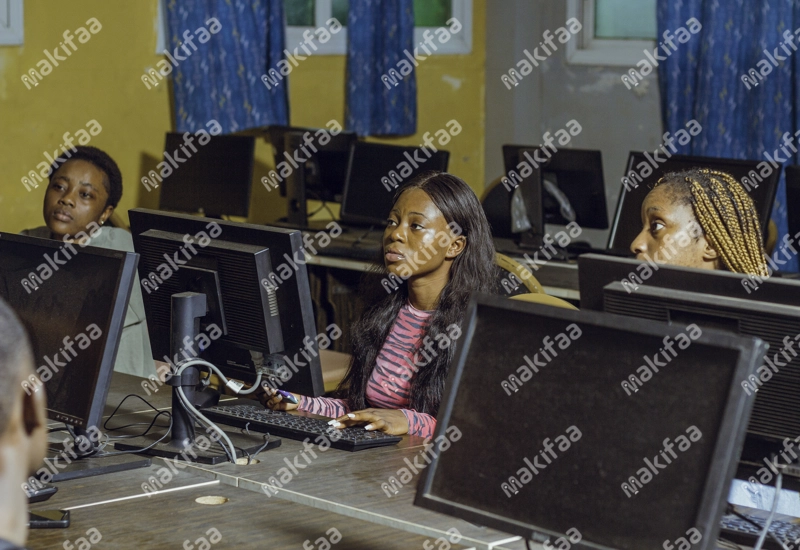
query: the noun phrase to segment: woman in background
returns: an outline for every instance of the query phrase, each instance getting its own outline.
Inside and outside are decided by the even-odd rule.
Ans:
[[[126,230],[103,226],[113,213],[122,196],[122,177],[116,162],[108,155],[96,147],[78,146],[67,151],[54,161],[44,199],[43,211],[45,226],[23,231],[23,235],[71,242],[127,252],[134,252],[132,237]],[[136,276],[127,311],[115,366],[115,371],[143,377],[156,374],[147,328],[139,280]]]
[[[300,404],[292,404],[268,387],[263,398],[269,408],[282,410],[296,409],[334,418],[332,425],[339,428],[366,423],[366,430],[380,430],[394,435],[410,434],[430,438],[434,433],[436,416],[465,310],[472,291],[492,292],[496,284],[495,250],[489,225],[477,197],[464,181],[448,173],[426,173],[399,190],[388,218],[383,238],[384,259],[383,276],[401,282],[397,289],[376,299],[352,328],[353,355],[349,370],[337,390],[340,399],[296,397]]]
[[[642,207],[643,228],[630,247],[640,260],[651,259],[658,263],[705,269],[715,269],[767,277],[768,273],[759,220],[753,201],[739,182],[728,173],[697,168],[664,175],[646,197]]]

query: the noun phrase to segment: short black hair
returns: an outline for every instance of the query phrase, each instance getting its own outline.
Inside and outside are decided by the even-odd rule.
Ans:
[[[32,359],[31,347],[26,333],[20,320],[4,300],[0,297],[0,377],[6,387],[0,394],[0,434],[4,433],[7,427],[14,404],[20,393],[18,386],[30,373],[23,369]]]
[[[122,176],[118,166],[114,160],[105,152],[98,148],[90,146],[75,146],[74,149],[67,149],[56,159],[51,167],[49,178],[50,182],[59,166],[70,160],[84,160],[91,163],[106,174],[104,184],[109,195],[106,205],[116,208],[123,195]]]

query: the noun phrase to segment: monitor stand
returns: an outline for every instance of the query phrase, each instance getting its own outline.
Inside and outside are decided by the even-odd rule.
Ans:
[[[64,444],[64,450],[46,457],[43,466],[36,473],[36,479],[44,483],[59,482],[136,469],[149,467],[152,462],[150,458],[129,455],[101,456],[91,456],[81,457],[82,451],[90,445],[92,449],[97,449],[97,443],[92,441],[86,431],[77,427],[73,429],[77,437],[64,439],[71,444]]]
[[[185,369],[180,376],[172,375],[166,383],[172,386],[172,426],[169,441],[163,442],[153,445],[162,435],[156,434],[133,438],[115,444],[115,449],[132,451],[147,455],[212,465],[230,460],[227,455],[210,437],[215,431],[196,437],[194,422],[189,412],[182,402],[178,393],[178,388],[182,389],[187,400],[195,407],[207,400],[208,392],[197,392],[196,388],[200,381],[200,373],[198,368],[193,366]],[[199,319],[206,315],[207,295],[193,292],[185,292],[172,295],[171,342],[171,355],[180,354],[180,347],[185,338],[194,342],[200,330]],[[236,450],[237,457],[251,455],[261,450],[268,450],[280,446],[281,440],[272,436],[266,446],[263,434],[249,434],[225,431]]]

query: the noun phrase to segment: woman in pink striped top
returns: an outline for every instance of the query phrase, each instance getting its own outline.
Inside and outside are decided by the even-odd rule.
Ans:
[[[297,409],[333,418],[332,425],[341,428],[364,423],[367,430],[379,430],[396,435],[409,434],[432,438],[435,420],[462,319],[470,294],[475,291],[493,292],[496,280],[495,253],[490,228],[478,199],[465,181],[446,173],[432,172],[423,175],[398,190],[384,233],[384,264],[378,271],[383,278],[376,298],[352,328],[353,357],[347,374],[337,390],[338,399],[297,396],[298,405],[288,403],[272,390],[265,387],[265,406],[280,410]]]

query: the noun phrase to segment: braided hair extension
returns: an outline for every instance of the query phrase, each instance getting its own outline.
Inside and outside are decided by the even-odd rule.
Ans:
[[[670,173],[663,176],[655,185],[667,187],[678,194],[679,200],[691,205],[696,218],[710,244],[718,253],[723,267],[729,271],[767,277],[768,273],[760,225],[753,201],[738,181],[728,173],[702,168],[696,168],[689,170]]]

